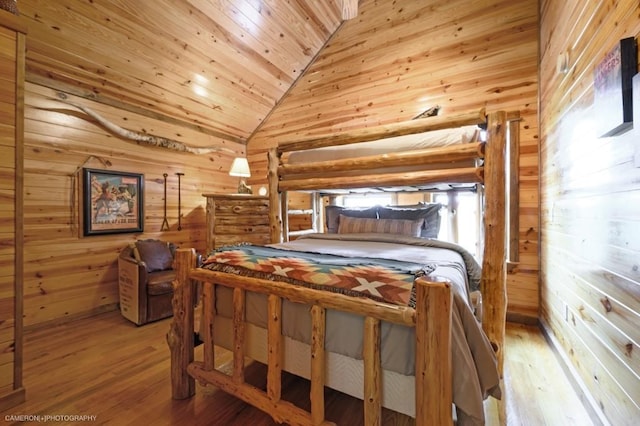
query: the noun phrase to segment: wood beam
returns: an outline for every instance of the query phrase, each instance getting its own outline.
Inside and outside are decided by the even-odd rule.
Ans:
[[[505,112],[496,112],[489,115],[488,141],[485,153],[485,210],[484,215],[485,225],[484,229],[485,241],[482,271],[482,280],[481,287],[483,295],[483,328],[495,350],[498,362],[498,370],[502,376],[503,370],[505,330],[507,301],[506,298],[506,237],[505,218],[506,214],[505,203],[505,154],[507,125]]]
[[[298,190],[302,191],[332,189],[348,189],[393,186],[404,186],[421,185],[433,183],[482,183],[484,174],[482,167],[467,167],[469,168],[445,169],[427,170],[402,173],[372,174],[353,176],[317,178],[282,180],[278,184],[279,191],[283,192],[291,190]]]

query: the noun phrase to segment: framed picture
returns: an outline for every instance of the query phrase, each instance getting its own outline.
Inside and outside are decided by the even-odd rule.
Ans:
[[[595,68],[594,77],[594,112],[596,128],[598,137],[607,137],[616,135],[632,127],[633,121],[632,90],[632,79],[637,71],[637,48],[635,38],[631,37],[620,40],[616,45]]]
[[[83,224],[84,236],[120,233],[142,232],[144,227],[143,222],[143,174],[83,168]]]

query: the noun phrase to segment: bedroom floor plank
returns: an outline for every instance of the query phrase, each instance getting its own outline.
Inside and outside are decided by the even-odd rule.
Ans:
[[[485,401],[485,412],[487,416],[487,424],[514,426],[526,425],[537,426],[590,426],[594,423],[572,387],[555,355],[537,326],[507,323],[505,366],[503,382],[503,400],[497,404],[493,398]]]
[[[178,401],[170,399],[170,380],[169,352],[165,339],[169,326],[169,319],[138,327],[122,318],[118,312],[111,312],[53,327],[25,332],[24,348],[24,382],[27,393],[27,401],[1,414],[5,424],[11,424],[7,415],[76,415],[97,416],[94,422],[76,422],[72,424],[155,425],[191,425],[258,426],[275,424],[269,416],[212,387],[206,388],[197,385],[196,396],[188,400]],[[573,391],[540,331],[534,326],[507,324],[507,331],[504,394],[503,402],[489,400],[486,404],[487,425],[585,425],[593,424]],[[326,391],[327,418],[345,426],[362,424],[362,402],[333,391]],[[283,375],[283,398],[308,408],[309,383],[290,375]],[[407,426],[413,424],[412,418],[384,411],[383,425]],[[250,366],[246,381],[259,386],[264,372],[262,365],[255,363]],[[230,352],[221,351],[216,356],[216,365],[230,366]]]

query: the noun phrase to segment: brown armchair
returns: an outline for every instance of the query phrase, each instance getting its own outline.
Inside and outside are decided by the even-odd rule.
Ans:
[[[173,263],[176,248],[173,243],[150,239],[136,241],[123,249],[118,258],[120,310],[124,317],[138,325],[144,324],[172,316],[172,305],[173,289],[172,282],[175,278]]]

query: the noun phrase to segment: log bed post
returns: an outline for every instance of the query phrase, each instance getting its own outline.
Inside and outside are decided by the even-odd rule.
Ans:
[[[326,309],[317,305],[313,305],[311,309],[312,324],[311,347],[311,359],[310,374],[311,388],[310,392],[311,412],[311,421],[313,425],[318,425],[325,421],[325,402],[324,397],[326,370],[325,341],[326,329]]]
[[[199,330],[201,334],[200,338],[203,342],[203,358],[205,370],[212,371],[215,366],[215,361],[213,345],[214,345],[214,338],[213,331],[215,316],[215,284],[204,284],[202,294],[202,326]]]
[[[271,401],[278,402],[281,398],[281,392],[283,357],[283,339],[281,331],[282,301],[280,297],[273,295],[268,295],[268,352],[267,395]]]
[[[245,378],[244,374],[245,366],[244,362],[245,360],[244,346],[245,332],[245,318],[246,308],[245,303],[246,299],[245,290],[237,287],[233,289],[233,369],[232,378],[235,383],[244,383]]]
[[[452,425],[452,406],[453,402],[452,375],[451,336],[453,294],[449,282],[431,282],[422,277],[416,279],[416,343],[415,366],[416,386],[415,390],[416,406],[416,425]]]
[[[483,328],[487,336],[494,347],[498,362],[498,370],[501,376],[503,371],[505,328],[506,324],[506,212],[506,181],[505,154],[507,125],[505,112],[494,112],[489,115],[488,128],[488,142],[485,148],[485,177],[484,246],[481,287],[483,295]]]
[[[282,235],[282,241],[287,242],[290,240],[289,235],[289,227],[288,204],[288,192],[282,192],[280,195],[280,202],[281,204],[280,211]]]
[[[382,419],[382,379],[381,356],[381,320],[367,316],[364,320],[363,358],[365,375],[364,376],[364,423],[368,426],[377,426],[381,425]]]
[[[166,337],[171,352],[171,366],[172,398],[177,399],[185,399],[195,395],[195,381],[187,372],[187,367],[194,359],[194,321],[193,286],[189,274],[191,267],[196,264],[196,255],[194,249],[177,249],[174,264],[176,271],[176,278],[173,282],[174,295],[172,301],[172,305],[174,314],[170,329]]]
[[[272,243],[278,243],[282,242],[282,214],[280,210],[281,206],[279,185],[278,168],[280,161],[280,155],[276,147],[268,150],[268,171],[269,193],[269,218]]]

